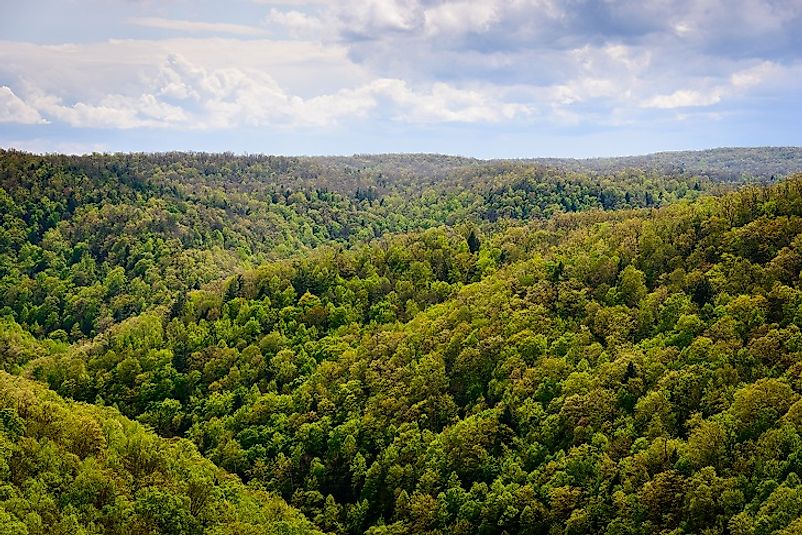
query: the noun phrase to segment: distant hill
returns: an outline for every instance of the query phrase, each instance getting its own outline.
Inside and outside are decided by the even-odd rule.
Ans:
[[[355,155],[347,157],[331,157],[321,156],[300,158],[309,162],[364,172],[370,170],[383,173],[388,176],[411,175],[443,180],[451,173],[466,168],[506,166],[513,165],[536,165],[580,172],[611,174],[633,169],[683,176],[704,175],[717,180],[732,181],[750,179],[760,181],[776,179],[802,170],[802,147],[747,147],[743,148],[720,148],[697,151],[667,151],[644,155],[592,158],[586,159],[541,157],[537,158],[480,160],[473,158],[432,154],[397,154]]]
[[[603,158],[580,159],[542,158],[522,160],[527,162],[542,164],[579,171],[592,171],[602,173],[611,173],[629,168],[636,168],[670,174],[692,175],[699,174],[722,180],[733,180],[747,178],[762,180],[772,180],[802,170],[802,147],[753,147],[751,148],[721,148],[699,151],[678,151],[660,152],[646,155]]]

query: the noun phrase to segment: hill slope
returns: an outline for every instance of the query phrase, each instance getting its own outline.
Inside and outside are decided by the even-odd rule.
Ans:
[[[42,400],[52,418],[9,412],[5,445],[21,459],[37,458],[25,444],[55,444],[55,460],[36,466],[28,479],[7,479],[19,500],[4,502],[9,521],[36,533],[36,513],[53,525],[83,524],[90,533],[108,524],[128,530],[261,532],[262,525],[301,530],[310,526],[267,491],[280,495],[320,530],[341,533],[539,533],[562,534],[797,533],[802,526],[802,366],[802,176],[722,195],[721,181],[627,171],[604,178],[512,163],[450,175],[439,188],[446,225],[407,227],[383,218],[389,229],[378,239],[326,240],[288,255],[242,251],[169,240],[174,227],[157,225],[141,236],[124,227],[107,233],[80,216],[116,206],[137,210],[136,220],[179,202],[160,181],[133,179],[126,190],[123,169],[161,167],[152,156],[97,157],[80,161],[80,166],[104,165],[96,197],[67,163],[17,155],[5,221],[0,356],[2,368],[45,384],[62,396],[106,408],[65,402],[23,379],[1,376],[10,411],[26,396]],[[136,478],[114,430],[88,450],[70,429],[95,429],[73,421],[79,414],[95,420],[101,430],[119,421],[125,435],[146,435],[162,460]],[[113,502],[74,503],[65,487],[86,458],[120,479]],[[208,179],[198,177],[191,188],[208,188],[174,214],[194,213],[211,192],[235,187],[224,166],[255,163],[226,156],[166,155],[194,169],[209,158]],[[58,164],[79,193],[74,207],[46,208],[53,191],[49,166]],[[197,469],[219,487],[206,515],[192,513],[191,471]],[[174,269],[194,254],[207,274],[188,284],[188,272]],[[382,203],[354,194],[356,213],[365,218]],[[153,437],[115,411],[146,425],[169,441]],[[236,224],[221,216],[222,230],[243,237]],[[488,218],[490,201],[505,210],[505,217]],[[220,469],[237,474],[248,482],[247,490]],[[423,208],[427,193],[404,206]],[[200,459],[184,438],[220,468]],[[203,262],[206,253],[229,263]],[[143,492],[139,479],[156,488]]]
[[[38,384],[0,371],[0,527],[5,534],[193,534],[208,533],[221,534],[314,533],[314,529],[302,516],[276,497],[246,488],[237,480],[201,457],[193,446],[185,440],[169,441],[156,437],[141,426],[122,417],[113,409],[65,401]]]
[[[735,187],[698,175],[672,176],[629,169],[604,176],[512,162],[487,163],[427,155],[387,156],[358,159],[297,158],[173,153],[150,155],[37,156],[13,151],[0,151],[0,290],[5,312],[36,334],[76,340],[95,336],[112,324],[159,305],[168,305],[179,291],[186,291],[267,260],[290,257],[319,246],[353,247],[386,235],[448,225],[467,236],[474,227],[489,234],[509,224],[546,219],[561,212],[655,206]]]
[[[431,270],[437,256],[426,256],[444,239],[431,231],[400,249],[377,247],[356,258],[340,251],[285,270],[267,265],[233,279],[219,294],[194,294],[163,317],[145,316],[124,323],[93,345],[31,361],[26,370],[68,396],[114,403],[166,434],[186,434],[214,462],[286,497],[324,529],[340,532],[420,532],[442,530],[459,533],[534,531],[554,533],[765,533],[798,528],[802,505],[798,460],[802,451],[801,388],[798,377],[801,350],[799,269],[802,264],[802,176],[775,186],[653,210],[568,215],[499,234],[462,258],[468,274],[473,263],[478,282],[454,280],[445,297],[400,322],[397,296],[375,294],[389,316],[380,322],[349,313],[374,276],[379,289],[395,270]],[[430,292],[436,279],[411,291]],[[388,286],[398,296],[402,278]]]
[[[582,160],[572,159],[542,158],[528,161],[581,171],[609,173],[628,168],[637,168],[670,175],[705,175],[717,180],[736,181],[751,178],[762,181],[771,181],[802,170],[802,150],[798,147],[755,147],[753,148],[723,148],[698,151],[681,151],[663,152],[640,156],[632,156],[608,158],[595,158]]]

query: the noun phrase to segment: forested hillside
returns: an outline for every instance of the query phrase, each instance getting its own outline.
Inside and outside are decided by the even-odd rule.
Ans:
[[[724,148],[699,151],[679,151],[655,153],[650,155],[609,158],[596,158],[583,160],[548,158],[529,160],[535,162],[567,169],[606,173],[610,173],[627,168],[638,168],[666,174],[677,174],[684,175],[703,174],[719,180],[742,180],[746,177],[762,181],[771,181],[784,176],[791,172],[802,171],[802,151],[797,147],[756,147],[754,148]]]
[[[491,233],[509,224],[546,219],[557,213],[587,210],[658,206],[733,187],[704,176],[667,176],[630,169],[611,175],[586,174],[511,162],[487,163],[424,155],[367,159],[363,166],[326,159],[201,154],[41,156],[11,151],[0,152],[0,211],[4,222],[0,231],[0,294],[16,320],[36,334],[76,340],[96,335],[114,323],[158,305],[169,305],[177,294],[266,260],[291,257],[320,246],[356,247],[384,235],[447,226],[467,235],[470,226]],[[398,162],[395,172],[385,171]]]
[[[15,533],[80,533],[290,533],[313,529],[331,533],[786,534],[802,532],[802,174],[782,178],[795,164],[773,162],[757,173],[751,167],[766,150],[695,155],[711,166],[705,174],[658,154],[654,166],[593,169],[528,162],[488,162],[428,155],[337,158],[292,158],[198,154],[38,156],[11,151],[0,154],[0,316],[0,362],[8,374],[0,376],[0,519]],[[739,171],[714,162],[752,161]]]
[[[200,456],[189,442],[160,439],[140,425],[125,419],[112,409],[65,401],[43,387],[25,379],[0,372],[0,527],[0,533],[12,535],[142,534],[151,533],[191,534],[208,533],[223,535],[311,533],[313,529],[309,522],[279,499],[260,491],[248,489],[239,481]]]

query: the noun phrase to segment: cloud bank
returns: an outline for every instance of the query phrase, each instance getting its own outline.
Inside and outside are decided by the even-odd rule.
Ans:
[[[207,131],[258,128],[296,129],[338,127],[364,123],[417,125],[506,124],[543,129],[584,126],[590,129],[682,120],[697,113],[712,118],[747,112],[759,113],[762,105],[787,106],[802,90],[802,3],[797,0],[595,0],[443,0],[249,1],[221,17],[193,20],[183,12],[139,2],[120,17],[128,37],[56,43],[19,40],[0,41],[0,123],[26,125],[62,124],[77,129],[163,129],[181,131]]]

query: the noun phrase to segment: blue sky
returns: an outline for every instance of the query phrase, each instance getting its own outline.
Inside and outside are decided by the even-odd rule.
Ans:
[[[802,145],[802,0],[338,0],[325,2],[312,0],[4,0],[0,9],[0,146],[47,152],[203,150],[283,154],[342,154],[388,152],[437,152],[481,157],[598,156],[731,146]]]

